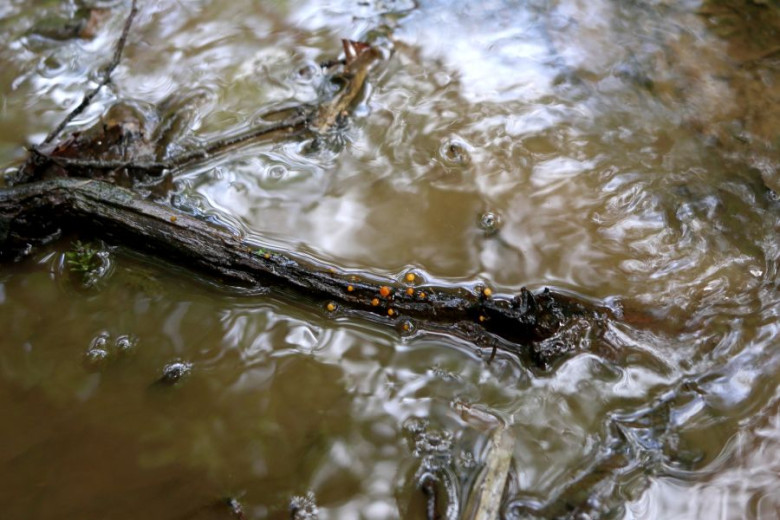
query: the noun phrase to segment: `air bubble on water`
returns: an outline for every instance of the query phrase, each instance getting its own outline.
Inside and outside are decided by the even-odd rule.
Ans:
[[[288,172],[287,168],[285,166],[276,164],[269,167],[266,172],[268,179],[276,181],[279,181],[283,179],[287,176]]]
[[[109,352],[106,349],[93,347],[86,351],[84,358],[84,363],[87,369],[92,370],[99,370],[107,364],[109,356]]]
[[[472,452],[465,451],[461,451],[456,460],[458,466],[463,472],[476,468],[477,462]]]
[[[308,84],[322,76],[320,68],[315,62],[307,62],[297,69],[293,76],[293,80],[302,84]]]
[[[500,215],[496,213],[492,212],[484,212],[480,217],[479,224],[481,229],[484,230],[486,235],[490,236],[496,233],[500,230],[502,223]]]
[[[138,340],[135,336],[131,335],[121,335],[116,338],[114,345],[118,353],[122,355],[127,354],[135,350]]]
[[[433,375],[437,378],[443,381],[452,382],[462,382],[461,376],[438,365],[435,365],[431,370]]]
[[[419,418],[411,418],[404,423],[404,430],[413,436],[413,455],[421,461],[421,470],[434,473],[440,472],[451,464],[453,455],[453,437],[451,432],[431,430],[427,420]]]
[[[160,383],[171,385],[175,384],[190,373],[192,367],[192,363],[182,362],[172,362],[164,366],[162,375],[160,379]]]
[[[464,142],[457,138],[445,141],[440,147],[439,154],[446,163],[457,165],[466,165],[470,164],[471,160],[469,149],[470,147]]]
[[[95,349],[108,350],[108,345],[110,337],[109,332],[101,332],[93,338],[90,346],[90,350]]]
[[[413,435],[417,435],[423,433],[428,427],[428,420],[423,418],[417,417],[411,417],[405,421],[403,425],[403,429],[407,432]]]

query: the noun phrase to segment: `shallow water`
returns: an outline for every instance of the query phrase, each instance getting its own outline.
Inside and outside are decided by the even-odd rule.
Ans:
[[[619,310],[605,333],[611,353],[581,353],[540,374],[505,354],[488,366],[467,344],[432,334],[405,338],[372,324],[327,316],[322,309],[275,296],[239,296],[185,270],[105,244],[109,267],[93,287],[82,288],[65,261],[70,237],[0,270],[0,510],[3,518],[232,518],[225,497],[239,501],[247,518],[289,518],[290,504],[312,498],[321,518],[425,518],[425,497],[417,486],[431,474],[438,482],[442,513],[454,518],[464,510],[496,424],[506,423],[515,441],[502,515],[514,519],[588,514],[598,518],[773,518],[778,511],[780,429],[777,344],[780,205],[777,195],[778,136],[777,9],[752,3],[539,1],[446,2],[442,1],[203,2],[143,2],[114,82],[74,124],[88,127],[116,100],[134,100],[152,112],[155,106],[179,106],[189,127],[170,147],[173,152],[249,126],[269,107],[316,100],[322,77],[316,63],[337,56],[341,37],[372,41],[385,55],[339,144],[314,149],[304,140],[250,146],[176,175],[178,207],[221,221],[276,249],[362,272],[394,276],[411,267],[439,284],[481,281],[508,295],[523,287],[555,287]],[[1,163],[13,167],[27,144],[40,141],[82,94],[107,58],[128,6],[115,1],[93,40],[40,37],[34,28],[45,13],[71,14],[71,3],[10,1],[0,8]],[[478,225],[487,211],[501,219],[497,234],[487,233]],[[156,383],[174,362],[184,370],[175,385]]]

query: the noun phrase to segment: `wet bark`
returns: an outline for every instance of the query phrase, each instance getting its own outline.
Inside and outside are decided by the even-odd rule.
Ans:
[[[402,335],[422,330],[455,335],[481,348],[505,350],[528,358],[539,367],[545,368],[562,355],[577,349],[577,343],[565,334],[580,324],[595,325],[603,319],[603,313],[569,297],[548,291],[534,294],[524,289],[513,297],[497,297],[488,288],[476,291],[465,288],[437,287],[422,283],[425,274],[418,272],[412,282],[351,275],[325,265],[318,265],[273,252],[242,239],[236,232],[193,217],[167,205],[148,200],[131,190],[100,180],[77,178],[64,178],[23,184],[0,190],[0,259],[11,260],[25,256],[35,245],[53,240],[70,231],[102,238],[125,247],[151,254],[176,265],[204,273],[237,290],[262,291],[271,288],[285,294],[293,293],[322,306],[325,312],[335,316],[346,315],[365,318],[396,327]]]

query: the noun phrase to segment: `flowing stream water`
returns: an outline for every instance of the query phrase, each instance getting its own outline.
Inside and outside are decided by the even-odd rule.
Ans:
[[[402,335],[375,324],[331,316],[318,306],[270,295],[242,295],[186,270],[108,243],[98,243],[103,270],[85,287],[68,265],[71,236],[36,250],[28,260],[0,266],[0,517],[7,519],[231,519],[273,519],[294,518],[347,519],[426,519],[425,481],[434,480],[441,518],[461,518],[489,454],[491,434],[499,423],[512,435],[511,462],[500,509],[502,518],[776,518],[780,509],[780,383],[779,321],[780,190],[780,7],[775,1],[463,0],[142,1],[114,80],[71,126],[88,128],[116,101],[131,102],[153,121],[175,121],[180,127],[168,150],[182,150],[250,126],[270,107],[317,101],[324,80],[319,63],[338,56],[341,38],[369,41],[384,53],[346,127],[325,147],[297,139],[254,145],[178,173],[173,203],[279,250],[354,271],[396,277],[412,269],[441,284],[485,283],[501,294],[552,287],[616,309],[605,333],[613,352],[574,354],[542,373],[503,353],[490,364],[462,341],[438,335]],[[0,162],[9,172],[24,156],[24,146],[41,141],[98,77],[128,12],[129,2],[99,2],[93,34],[63,35],[82,2],[5,0],[0,5]],[[179,379],[174,386],[156,383],[164,374]]]

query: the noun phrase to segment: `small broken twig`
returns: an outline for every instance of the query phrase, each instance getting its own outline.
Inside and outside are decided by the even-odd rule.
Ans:
[[[248,142],[272,137],[278,133],[288,137],[297,135],[307,130],[308,115],[302,112],[274,124],[263,127],[251,129],[247,132],[208,143],[205,147],[173,157],[168,161],[162,163],[169,169],[181,167],[196,161],[204,159],[224,152]]]
[[[346,81],[346,85],[329,101],[320,106],[310,128],[318,134],[323,134],[335,125],[353,103],[362,89],[372,64],[380,57],[380,53],[373,47],[366,43],[343,39],[342,44],[345,52],[344,69],[341,77]]]
[[[512,460],[515,441],[515,437],[506,421],[497,415],[477,405],[472,405],[459,401],[453,403],[453,407],[464,421],[476,429],[484,431],[492,431],[489,441],[485,449],[485,464],[474,484],[467,500],[464,518],[470,520],[492,520],[500,517],[499,512]]]

